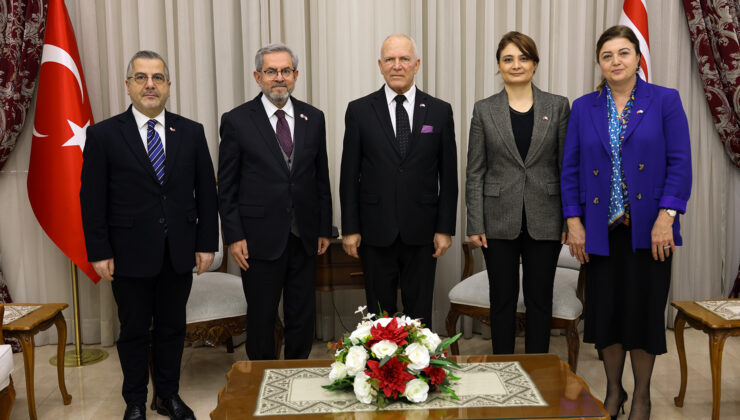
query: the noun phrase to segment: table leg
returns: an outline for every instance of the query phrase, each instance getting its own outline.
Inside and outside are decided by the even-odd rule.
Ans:
[[[29,416],[29,420],[37,420],[37,414],[35,405],[34,382],[34,343],[33,334],[20,334],[18,338],[20,342],[23,354],[24,365]]]
[[[677,407],[682,407],[683,405],[687,383],[687,365],[684,340],[684,328],[686,323],[686,319],[682,312],[679,309],[674,322],[674,330],[677,350],[680,364],[681,384],[679,394],[674,398],[674,402]]]
[[[712,377],[712,420],[719,420],[721,389],[721,368],[723,347],[727,334],[725,331],[720,331],[714,330],[709,332],[710,362]]]
[[[58,336],[57,355],[57,366],[59,387],[63,400],[64,405],[70,405],[72,397],[67,391],[65,382],[64,367],[66,340],[66,323],[61,311],[54,317],[54,323],[56,327]]]

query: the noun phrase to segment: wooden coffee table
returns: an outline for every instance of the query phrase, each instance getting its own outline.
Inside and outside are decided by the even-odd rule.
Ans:
[[[519,361],[537,387],[548,406],[544,407],[475,407],[456,409],[430,409],[426,418],[432,419],[453,418],[540,418],[581,419],[585,418],[608,419],[609,417],[601,402],[592,396],[583,380],[573,373],[568,366],[554,354],[531,354],[529,355],[512,355],[458,356],[454,357],[456,361],[462,363]],[[313,360],[244,361],[235,363],[227,376],[227,383],[218,394],[218,405],[211,413],[211,419],[241,419],[252,418],[256,406],[258,394],[265,369],[308,367],[328,367],[334,360]],[[363,412],[362,419],[399,419],[410,415],[413,411],[385,411]],[[300,420],[347,418],[347,413],[325,414],[300,414]],[[270,419],[278,416],[265,416],[259,418]]]
[[[52,325],[56,326],[58,338],[57,351],[57,361],[58,381],[64,405],[70,405],[72,397],[67,391],[64,378],[64,356],[66,344],[66,323],[61,311],[69,306],[65,303],[49,303],[45,304],[21,303],[11,303],[4,306],[40,306],[42,307],[2,327],[5,338],[12,337],[17,338],[21,344],[23,355],[29,415],[30,419],[36,420],[37,416],[35,404],[34,383],[34,337],[38,332],[46,330]]]
[[[740,336],[740,321],[727,320],[698,305],[695,301],[677,301],[670,304],[678,310],[675,320],[675,338],[679,357],[681,374],[681,385],[679,393],[674,399],[675,406],[682,407],[685,395],[687,382],[687,365],[684,341],[684,328],[686,323],[696,329],[701,330],[708,334],[710,351],[710,364],[712,376],[712,420],[718,420],[720,416],[721,380],[721,371],[722,355],[725,339],[730,336]],[[729,299],[729,301],[740,301],[740,299]]]

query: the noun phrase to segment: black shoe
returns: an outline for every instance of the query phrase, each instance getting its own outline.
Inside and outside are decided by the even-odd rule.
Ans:
[[[158,397],[157,400],[157,413],[168,417],[173,420],[196,420],[193,412],[182,400],[177,394],[176,394],[170,397],[162,399]]]
[[[124,415],[123,420],[146,420],[146,410],[145,405],[141,404],[142,405],[129,404],[126,408]]]
[[[613,416],[611,416],[611,420],[615,420],[619,417],[619,413],[620,409],[623,415],[625,413],[624,406],[624,405],[628,398],[628,396],[627,392],[623,389],[620,398],[620,402],[618,405],[617,410],[617,414]]]

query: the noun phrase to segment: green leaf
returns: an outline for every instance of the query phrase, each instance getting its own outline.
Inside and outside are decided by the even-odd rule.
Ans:
[[[458,334],[452,337],[449,337],[445,339],[439,344],[435,350],[435,353],[441,352],[447,348],[453,343],[458,340],[462,333],[458,333]]]
[[[383,366],[388,360],[390,360],[391,356],[386,356],[382,358],[378,366],[378,368],[384,367]]]

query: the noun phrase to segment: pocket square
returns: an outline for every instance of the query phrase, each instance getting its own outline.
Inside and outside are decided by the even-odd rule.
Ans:
[[[434,127],[430,125],[423,125],[421,129],[421,133],[433,133],[434,129]]]

